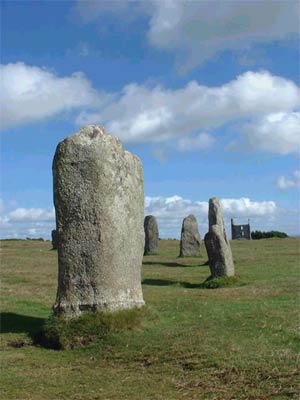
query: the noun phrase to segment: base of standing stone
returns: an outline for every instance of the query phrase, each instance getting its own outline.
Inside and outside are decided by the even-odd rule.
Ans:
[[[73,318],[74,317],[78,317],[84,313],[93,312],[111,312],[123,310],[143,307],[146,303],[144,301],[140,301],[134,302],[124,302],[104,303],[106,302],[90,305],[92,304],[74,304],[66,303],[54,304],[53,308],[54,314],[63,317]]]
[[[221,277],[233,277],[235,274],[234,266],[231,252],[230,245],[220,230],[220,228],[217,224],[211,227],[211,231],[205,235],[205,244],[209,260],[209,264],[212,278]]]
[[[198,250],[197,252],[190,254],[192,253],[186,254],[179,254],[178,258],[192,258],[199,257],[200,254]]]

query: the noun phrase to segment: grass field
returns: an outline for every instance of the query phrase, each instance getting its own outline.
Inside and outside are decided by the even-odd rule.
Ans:
[[[56,292],[57,270],[57,255],[51,248],[50,242],[24,241],[2,241],[2,272],[1,295],[2,320],[1,363],[1,399],[38,400],[54,399],[95,400],[119,400],[128,399],[137,400],[216,399],[221,400],[258,399],[298,399],[300,394],[298,361],[299,341],[299,239],[270,239],[255,241],[239,241],[231,242],[238,280],[237,286],[214,289],[203,289],[201,283],[210,275],[204,246],[200,258],[177,259],[180,244],[176,241],[159,241],[159,255],[143,257],[143,290],[145,302],[157,317],[144,324],[143,328],[109,335],[103,340],[86,347],[61,351],[50,350],[33,345],[32,339],[50,313]]]

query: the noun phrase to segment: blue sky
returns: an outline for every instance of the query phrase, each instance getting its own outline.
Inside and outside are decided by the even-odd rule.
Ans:
[[[2,38],[1,71],[1,134],[2,138],[1,237],[49,237],[51,229],[55,226],[52,193],[52,159],[58,142],[87,124],[101,124],[110,134],[120,137],[126,149],[138,155],[143,163],[145,183],[145,213],[157,215],[161,237],[179,237],[182,217],[192,213],[197,216],[202,237],[207,229],[207,200],[214,196],[221,198],[226,224],[232,216],[242,223],[250,218],[253,229],[282,230],[292,235],[299,235],[299,149],[300,143],[299,34],[299,4],[295,1],[193,1],[149,1],[144,2],[64,1],[1,1]]]

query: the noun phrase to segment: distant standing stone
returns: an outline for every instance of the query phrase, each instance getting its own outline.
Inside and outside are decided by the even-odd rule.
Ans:
[[[234,276],[235,272],[230,244],[227,238],[225,228],[221,207],[218,198],[211,198],[209,201],[209,232],[205,236],[205,244],[209,260],[209,264],[211,272],[212,278],[224,276]]]
[[[67,317],[77,316],[86,311],[127,309],[144,305],[141,284],[141,268],[144,245],[144,232],[143,228],[144,208],[143,174],[141,160],[123,149],[121,142],[116,138],[109,135],[99,126],[86,126],[74,135],[63,140],[57,147],[53,163],[54,195],[57,229],[59,237],[58,246],[58,261],[59,267],[57,296],[54,308],[54,313]]]
[[[53,249],[57,249],[58,246],[57,241],[58,243],[57,232],[55,228],[54,231],[53,229],[51,233],[52,241],[52,247]]]
[[[145,217],[144,221],[145,241],[144,253],[145,255],[156,254],[158,253],[158,246],[159,234],[157,222],[155,216],[150,215]]]
[[[200,235],[199,233],[197,220],[195,216],[191,214],[183,220],[181,232],[180,249],[180,257],[185,257],[189,256],[194,257],[199,256],[201,241]]]

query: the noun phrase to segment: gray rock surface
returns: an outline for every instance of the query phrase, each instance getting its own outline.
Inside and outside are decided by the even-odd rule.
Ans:
[[[52,243],[52,247],[53,249],[57,249],[58,245],[58,241],[57,232],[55,228],[54,231],[53,229],[51,233]]]
[[[180,249],[180,257],[193,256],[198,256],[199,254],[201,242],[200,234],[199,233],[197,220],[195,216],[191,214],[183,220],[181,232]]]
[[[144,246],[144,232],[143,228],[144,206],[143,174],[141,160],[123,149],[121,142],[116,138],[109,135],[99,126],[87,126],[58,144],[53,162],[54,198],[58,236],[58,261],[59,267],[57,297],[53,308],[55,313],[67,317],[77,316],[86,311],[106,310],[111,311],[142,306],[144,304],[141,285],[141,268]]]
[[[235,272],[230,244],[227,238],[221,207],[218,198],[211,198],[209,201],[209,211],[208,215],[209,219],[209,232],[205,236],[205,244],[209,260],[209,264],[212,278],[224,276],[234,276]]]
[[[153,254],[157,254],[158,250],[158,246],[159,234],[157,222],[155,216],[150,215],[145,217],[144,222],[145,241],[144,254],[147,255]]]

